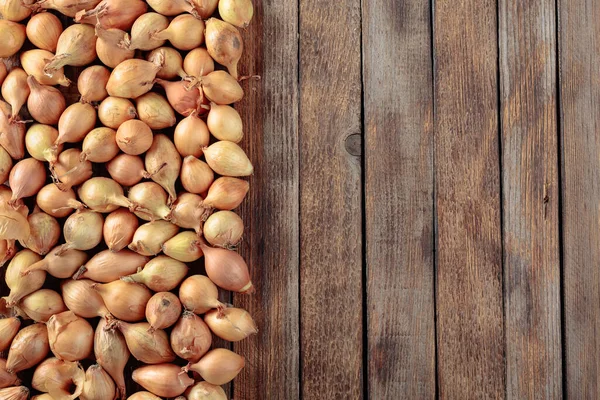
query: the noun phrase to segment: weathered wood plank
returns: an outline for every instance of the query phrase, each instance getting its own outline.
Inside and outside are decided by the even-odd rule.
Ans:
[[[600,13],[600,2],[596,0],[560,0],[559,5],[559,41],[561,137],[563,178],[562,183],[563,205],[563,246],[566,383],[566,393],[569,398],[600,398],[600,386],[598,380],[600,372],[600,341],[598,337],[600,330],[600,272],[598,268],[600,261],[600,162],[600,132],[598,128],[600,121],[600,28],[596,18]]]
[[[364,105],[366,152],[366,233],[368,348],[368,392],[372,399],[430,399],[435,397],[435,336],[433,276],[433,113],[430,4],[428,0],[420,1],[367,0],[363,2]]]
[[[499,0],[500,74],[501,80],[503,212],[504,276],[507,397],[516,399],[533,398],[555,399],[562,398],[561,320],[559,218],[559,195],[556,66],[556,9],[554,0],[536,0],[526,4],[517,0]]]
[[[261,81],[250,80],[243,83],[246,90],[246,96],[236,107],[242,116],[245,128],[245,138],[241,145],[246,149],[255,167],[255,175],[250,179],[251,187],[249,196],[241,209],[246,227],[246,235],[242,249],[248,263],[257,292],[250,296],[236,294],[234,303],[250,312],[259,326],[259,333],[234,345],[234,350],[246,358],[246,367],[234,382],[233,399],[299,399],[299,305],[298,298],[299,253],[298,112],[298,58],[297,21],[298,5],[296,1],[254,0],[255,18],[243,34],[245,41],[245,52],[241,62],[241,74],[260,74]]]
[[[439,393],[441,398],[456,399],[496,399],[505,397],[504,370],[504,341],[502,295],[502,263],[498,134],[497,81],[497,39],[496,2],[492,0],[465,0],[459,1],[437,0],[434,13],[435,160],[436,207],[438,228],[437,247],[437,328]]]
[[[300,0],[300,242],[301,364],[302,396],[306,399],[331,398],[358,399],[362,397],[361,371],[362,367],[362,304],[361,299],[362,249],[361,170],[360,159],[347,152],[345,144],[348,136],[361,133],[361,105],[360,2],[356,0],[341,2],[326,2],[318,0]]]

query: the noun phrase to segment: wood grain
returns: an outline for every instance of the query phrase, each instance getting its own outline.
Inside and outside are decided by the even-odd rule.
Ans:
[[[502,293],[502,262],[498,144],[496,2],[491,0],[466,0],[458,1],[440,0],[435,3],[434,22],[435,125],[436,205],[438,230],[437,245],[437,329],[439,394],[442,399],[502,399],[505,395],[504,372],[504,343]]]
[[[362,399],[361,371],[362,367],[362,254],[361,161],[346,150],[346,137],[361,133],[361,49],[360,1],[326,2],[315,0],[300,0],[300,11],[300,241],[301,367],[302,397],[306,399],[334,398]]]
[[[560,0],[559,5],[559,45],[561,116],[563,221],[564,314],[565,320],[566,393],[569,398],[600,398],[600,386],[598,382],[600,371],[600,340],[598,336],[600,329],[600,272],[598,268],[600,261],[600,162],[600,132],[598,128],[600,121],[600,30],[596,17],[600,12],[600,2],[591,0]]]
[[[525,4],[517,0],[499,0],[500,71],[501,81],[503,209],[504,279],[507,397],[513,399],[536,398],[553,399],[562,398],[561,322],[559,220],[558,154],[555,2],[551,0],[536,0]]]
[[[435,353],[433,225],[433,101],[431,45],[431,18],[429,1],[402,2],[399,8],[393,0],[365,0],[363,4],[363,47],[364,95],[366,186],[366,232],[367,250],[368,388],[369,396],[374,399],[426,399],[435,397]]]

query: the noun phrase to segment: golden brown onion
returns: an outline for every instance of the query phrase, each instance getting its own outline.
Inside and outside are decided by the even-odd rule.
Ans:
[[[40,391],[49,393],[53,399],[68,400],[76,399],[81,393],[85,379],[85,374],[79,363],[60,360],[57,358],[50,358],[43,361],[36,369],[33,375],[32,384],[33,388]]]
[[[189,377],[186,373],[182,374],[179,366],[172,364],[160,364],[156,365],[150,365],[141,367],[133,371],[132,379],[136,382],[149,391],[163,397],[174,397],[180,395],[190,386],[194,384],[194,380]]]
[[[179,77],[183,79],[187,77],[188,74],[183,70],[183,59],[179,51],[170,47],[159,47],[150,52],[147,57],[147,61],[153,62],[156,57],[164,56],[165,60],[163,66],[157,74],[157,77],[163,79],[171,80]]]
[[[4,100],[10,104],[12,112],[10,119],[12,121],[18,121],[19,117],[19,113],[22,107],[27,101],[30,93],[30,89],[27,82],[28,76],[26,72],[21,68],[15,67],[7,75],[1,87],[1,93]]]
[[[81,142],[89,132],[93,129],[96,122],[96,111],[92,105],[78,102],[67,107],[61,116],[58,123],[59,136],[55,144],[57,146],[63,143],[74,143]]]
[[[65,191],[60,191],[56,184],[48,184],[39,191],[36,198],[36,204],[46,213],[56,218],[62,218],[67,216],[74,210],[80,210],[85,208],[84,204],[76,200],[74,191],[70,188]]]
[[[66,105],[65,99],[62,93],[54,87],[40,84],[33,76],[28,76],[27,81],[30,90],[30,94],[27,100],[28,109],[32,117],[37,121],[44,124],[54,125],[58,123],[60,117],[65,109]]]
[[[182,311],[182,305],[178,298],[173,293],[167,292],[160,292],[153,295],[147,304],[145,314],[148,322],[152,330],[159,329],[164,329],[169,327],[176,323]]]
[[[164,56],[156,58],[155,62],[149,62],[145,60],[135,59],[126,60],[120,63],[112,72],[106,87],[107,91],[110,96],[129,98],[137,98],[148,92],[152,89],[153,83],[157,73],[161,69],[164,62]]]
[[[111,400],[115,399],[117,393],[115,384],[108,373],[98,364],[91,365],[86,372],[85,379],[82,392],[79,398],[81,400]]]
[[[111,179],[103,177],[95,177],[86,181],[79,189],[78,193],[81,200],[91,209],[98,212],[107,213],[114,211],[120,207],[124,207],[132,209],[136,209],[136,205],[124,196],[122,187],[118,183]]]
[[[156,40],[169,40],[172,46],[182,51],[191,50],[201,45],[204,40],[204,35],[205,25],[203,21],[189,14],[183,14],[174,18],[167,27],[151,36]]]
[[[229,211],[219,211],[214,213],[205,221],[203,229],[204,237],[212,246],[227,248],[235,247],[241,240],[244,230],[244,225],[242,220],[236,213]]]
[[[114,68],[122,62],[134,57],[135,51],[120,47],[120,43],[123,41],[127,34],[122,30],[113,28],[109,29],[104,28],[101,24],[96,24],[95,33],[98,38],[96,42],[96,53],[101,62],[108,67]]]
[[[54,355],[61,360],[72,361],[79,361],[84,359],[91,354],[93,347],[94,330],[87,320],[80,317],[71,311],[66,311],[59,314],[53,315],[48,321],[47,325],[50,348]]]
[[[218,7],[220,16],[225,21],[235,26],[242,28],[246,28],[252,19],[253,15],[253,7],[252,0],[220,0]]]
[[[72,187],[80,184],[88,180],[92,175],[92,163],[89,161],[81,161],[81,151],[77,148],[71,148],[61,152],[58,156],[56,163],[51,163],[51,171],[57,188],[62,191],[69,191]]]
[[[28,238],[24,240],[20,240],[21,245],[32,250],[38,254],[44,256],[57,244],[61,234],[61,228],[57,220],[53,217],[43,212],[35,212],[27,217],[30,227],[30,234]]]
[[[148,12],[137,18],[133,24],[130,35],[121,43],[122,47],[133,50],[137,49],[146,51],[153,50],[163,45],[165,41],[164,39],[158,39],[154,37],[154,34],[163,30],[169,26],[169,20],[163,15],[152,12]]]
[[[144,163],[140,156],[131,155],[122,153],[118,155],[106,164],[106,168],[113,180],[125,187],[130,187],[135,185],[140,182],[143,178],[148,179],[152,176],[144,169]]]
[[[32,10],[27,6],[31,3],[23,0],[4,0],[0,5],[0,15],[2,15],[3,19],[15,22],[19,22],[27,18],[31,14]]]
[[[175,183],[179,176],[182,162],[181,157],[172,141],[165,134],[158,134],[154,136],[152,145],[147,152],[145,156],[145,166],[147,171],[151,174],[152,180],[160,185],[166,190],[169,195],[169,205],[176,199]],[[154,214],[162,218],[160,214]]]
[[[176,324],[171,333],[170,338],[171,347],[176,354],[190,363],[197,363],[203,355],[209,350],[212,343],[212,335],[210,329],[202,319],[195,314],[189,311],[185,311]]]
[[[15,164],[10,173],[9,178],[9,185],[13,192],[9,205],[14,206],[19,199],[35,195],[44,185],[46,178],[46,170],[43,163],[33,158],[26,158]]]
[[[214,180],[214,172],[205,162],[200,160],[193,156],[188,156],[184,158],[180,174],[181,182],[185,190],[191,193],[199,194],[208,191]]]
[[[109,250],[102,251],[94,255],[89,262],[80,268],[73,278],[78,279],[84,278],[91,279],[98,282],[108,283],[135,272],[149,261],[149,258],[126,249],[118,252],[113,252]]]
[[[196,78],[207,75],[215,70],[214,61],[206,49],[202,47],[198,47],[187,54],[183,62],[183,68],[187,75],[192,76]]]
[[[26,29],[26,33],[29,40],[35,47],[55,53],[59,37],[64,30],[60,21],[54,14],[48,12],[44,12],[33,15],[27,24]],[[23,1],[21,0],[12,0],[15,1]]]
[[[90,9],[94,8],[101,0],[38,0],[34,5],[34,9],[37,11],[44,9],[50,9],[59,11],[60,13],[72,18],[75,17],[76,13],[81,10]]]
[[[84,24],[93,24],[98,23],[107,28],[115,28],[124,30],[128,30],[132,27],[133,23],[136,19],[147,11],[147,4],[141,0],[130,0],[126,2],[119,0],[103,0],[93,9],[88,9],[77,12],[75,16],[75,21]]]
[[[104,163],[109,161],[119,153],[119,149],[116,142],[116,132],[112,129],[104,127],[100,127],[94,129],[88,133],[83,141],[80,159],[82,161],[88,160],[97,163]]]
[[[203,382],[198,382],[193,386],[187,389],[185,393],[187,400],[227,400],[227,396],[225,392],[221,387],[217,385],[213,385],[205,381],[201,381]]]
[[[176,288],[186,275],[188,271],[188,267],[184,263],[163,255],[154,258],[147,263],[142,270],[134,274],[126,276],[121,279],[127,282],[135,282],[143,284],[153,291],[158,292],[164,292],[172,290]]]
[[[204,208],[202,198],[198,195],[190,193],[181,193],[171,208],[171,213],[168,218],[171,222],[184,229],[194,229],[197,233],[201,233],[204,220],[205,220],[208,214],[208,210]]]
[[[56,161],[53,155],[52,147],[58,136],[58,131],[50,125],[38,124],[33,124],[27,131],[25,138],[25,142],[27,150],[32,157],[39,161],[44,162],[46,161],[52,164]],[[62,152],[62,145],[57,146],[57,152]]]
[[[148,125],[142,121],[134,119],[123,122],[119,127],[116,136],[116,142],[119,148],[125,153],[131,155],[139,155],[147,151],[152,145],[153,139],[153,135],[152,131]]]
[[[224,176],[237,177],[253,175],[254,170],[252,164],[243,150],[235,143],[227,141],[218,141],[203,150],[208,165],[217,173]]]
[[[193,262],[199,259],[203,254],[200,246],[200,242],[196,233],[191,231],[184,231],[176,235],[165,243],[162,247],[163,253],[173,258],[182,262]]]
[[[120,125],[126,121],[136,118],[137,114],[136,110],[132,103],[127,99],[115,97],[108,97],[103,100],[98,109],[98,116],[102,124],[113,129],[118,129]]]
[[[210,18],[206,23],[206,28],[205,37],[207,49],[212,58],[217,62],[225,66],[233,78],[237,79],[238,75],[237,66],[243,51],[243,41],[241,35],[236,27],[227,22],[214,18]]]
[[[243,137],[243,125],[242,120],[238,112],[232,107],[225,105],[219,105],[215,103],[211,103],[211,107],[207,119],[207,126],[212,135],[219,140],[224,140],[239,143]]]
[[[17,304],[23,297],[41,288],[44,283],[46,276],[46,271],[35,271],[29,274],[23,275],[22,273],[30,266],[41,259],[39,255],[28,249],[24,249],[15,255],[7,267],[5,278],[5,282],[10,289],[10,293],[6,299],[7,305],[10,306]]]
[[[149,92],[137,98],[136,101],[137,112],[139,116],[139,119],[146,123],[151,129],[163,129],[174,126],[176,123],[176,119],[174,111],[166,99],[162,96],[153,92]]]
[[[12,159],[6,150],[2,147],[0,147],[0,181],[3,183],[7,181],[13,166]]]
[[[0,58],[7,58],[12,56],[18,52],[24,44],[26,37],[26,29],[25,25],[7,20],[0,20],[0,42],[2,45],[0,48]]]
[[[9,348],[15,336],[19,331],[21,324],[21,320],[16,317],[9,317],[5,318],[0,318],[0,351],[4,351]]]
[[[203,154],[202,149],[208,146],[210,140],[210,136],[207,124],[198,117],[195,112],[189,115],[178,123],[174,132],[174,143],[176,148],[182,157],[190,156],[199,157]]]
[[[97,363],[102,366],[105,371],[108,372],[115,382],[121,399],[126,398],[126,392],[124,372],[125,365],[127,364],[130,354],[125,340],[121,333],[115,329],[109,329],[107,322],[104,318],[101,318],[95,331],[94,344],[94,352]]]
[[[114,211],[106,217],[103,229],[103,233],[104,239],[110,251],[117,252],[123,249],[129,245],[138,227],[138,220],[136,216],[128,210],[123,208],[121,208]]]
[[[244,92],[237,80],[224,71],[219,70],[210,73],[205,76],[198,77],[198,81],[206,97],[213,102],[217,104],[224,105],[231,104],[239,101],[243,98]]]
[[[220,310],[212,310],[206,313],[204,320],[212,332],[219,337],[230,342],[234,342],[242,340],[253,334],[257,334],[258,330],[256,324],[248,312],[239,308],[227,308]]]
[[[137,184],[129,190],[128,197],[131,202],[139,205],[143,210],[139,209],[135,212],[138,217],[147,221],[152,221],[156,219],[164,219],[170,214],[170,210],[167,204],[167,195],[161,186],[153,182],[143,182]]]
[[[96,282],[86,279],[79,280],[65,280],[61,285],[62,292],[64,301],[68,309],[77,315],[83,318],[94,318],[99,316],[108,319],[112,319],[112,316],[106,307],[102,298],[91,286]]]
[[[243,368],[245,363],[245,358],[229,350],[221,348],[217,348],[210,351],[197,363],[189,365],[189,369],[199,374],[206,381],[215,385],[222,385],[227,383],[234,379]]]
[[[51,77],[46,75],[43,71],[47,61],[53,58],[54,54],[46,50],[38,49],[33,49],[21,53],[20,58],[22,67],[28,75],[32,75],[40,84],[47,85],[55,85],[59,84],[62,86],[68,87],[71,82],[64,74],[64,70],[61,68],[54,71]]]
[[[80,266],[86,262],[88,257],[86,253],[82,251],[73,249],[68,250],[61,255],[56,255],[60,247],[55,247],[54,249],[50,250],[43,260],[41,260],[24,269],[22,274],[27,274],[33,271],[45,271],[56,278],[65,279],[71,277],[80,267]]]
[[[9,373],[6,369],[6,359],[0,359],[0,389],[2,389],[13,386],[19,385],[21,382],[15,373]]]
[[[56,55],[46,63],[43,71],[48,76],[52,76],[57,71],[61,70],[65,66],[83,66],[92,62],[96,57],[96,37],[94,27],[89,25],[81,24],[75,24],[66,28],[61,34],[57,43]]]
[[[16,373],[32,367],[41,362],[46,357],[49,352],[49,345],[48,332],[45,324],[41,323],[36,323],[20,330],[14,339],[10,347],[7,360],[6,369],[9,372]]]
[[[163,220],[158,220],[141,225],[136,231],[131,243],[128,248],[142,255],[149,256],[153,256],[161,252],[161,248],[163,244],[177,234],[179,230],[178,226]]]
[[[179,291],[179,298],[184,308],[197,314],[203,314],[212,309],[221,309],[226,306],[218,300],[218,290],[216,286],[208,277],[201,275],[192,275],[182,282]]]
[[[253,293],[255,290],[251,281],[247,265],[243,258],[237,253],[231,250],[211,247],[200,241],[198,245],[204,253],[206,274],[216,285],[226,290],[242,293]]]
[[[63,231],[66,243],[61,246],[55,253],[57,255],[63,255],[68,249],[90,250],[98,245],[102,240],[102,230],[104,221],[102,215],[93,211],[83,210],[79,210],[75,213],[68,217],[64,224]]]
[[[112,282],[103,284],[92,284],[93,287],[102,297],[106,306],[113,316],[123,321],[132,322],[143,320],[145,316],[145,307],[152,295],[150,291],[145,286],[134,283],[129,283],[121,280],[117,280]]]
[[[104,100],[108,95],[105,88],[107,82],[110,76],[110,72],[106,67],[99,65],[94,65],[83,70],[79,75],[77,83],[78,90],[81,95],[81,102],[96,102]]]
[[[30,392],[28,388],[24,386],[15,386],[13,387],[9,387],[0,389],[0,397],[4,400],[28,400]]]
[[[169,344],[168,336],[163,330],[157,329],[152,330],[149,323],[144,322],[133,324],[129,324],[122,321],[117,321],[116,326],[124,335],[128,347],[132,355],[138,360],[147,364],[157,364],[174,361],[176,357]]]

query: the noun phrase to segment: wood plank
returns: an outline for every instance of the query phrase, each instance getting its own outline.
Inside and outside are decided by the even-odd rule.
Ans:
[[[366,133],[366,211],[368,355],[368,392],[372,399],[430,399],[435,397],[435,353],[433,225],[433,105],[430,4],[428,0],[396,2],[392,0],[367,0],[363,2],[364,106]]]
[[[497,39],[496,2],[492,0],[438,0],[435,4],[434,20],[435,157],[436,208],[438,229],[437,246],[437,329],[439,394],[441,398],[456,399],[499,399],[505,396],[504,373],[504,342],[502,292],[502,263],[498,134],[497,84]]]
[[[300,241],[301,367],[302,397],[306,399],[336,398],[351,399],[362,399],[362,288],[361,163],[359,158],[350,154],[345,147],[348,136],[361,133],[361,106],[360,1],[328,2],[317,0],[300,0]],[[356,137],[349,139],[349,150],[356,154],[351,143]]]
[[[246,367],[234,382],[233,399],[299,399],[299,289],[298,284],[299,262],[298,101],[298,60],[297,21],[298,5],[296,1],[254,0],[255,16],[250,26],[242,33],[245,40],[245,52],[241,62],[241,74],[260,74],[261,81],[250,80],[243,83],[247,95],[236,107],[242,116],[245,128],[245,137],[241,145],[248,153],[255,166],[254,176],[250,180],[250,192],[241,209],[246,228],[242,253],[248,262],[257,292],[250,296],[234,295],[234,303],[250,312],[259,326],[259,333],[234,345],[234,350],[246,358]]]
[[[598,382],[600,371],[600,341],[598,337],[600,330],[600,272],[598,268],[600,261],[600,205],[600,132],[598,128],[600,121],[600,27],[597,22],[597,17],[600,13],[600,2],[596,0],[559,0],[559,42],[561,135],[563,179],[562,184],[563,206],[563,244],[566,388],[566,395],[571,398],[600,398],[600,386]]]
[[[559,197],[556,62],[556,10],[554,0],[536,0],[526,4],[517,0],[499,0],[500,73],[501,79],[503,212],[504,273],[507,397],[517,399],[540,397],[546,399],[562,398],[561,318],[559,224]]]

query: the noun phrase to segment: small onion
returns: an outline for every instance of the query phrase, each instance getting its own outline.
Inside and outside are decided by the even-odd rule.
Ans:
[[[0,359],[0,389],[2,389],[13,386],[19,385],[21,381],[18,378],[15,373],[9,373],[6,369],[6,359]]]
[[[183,281],[179,289],[179,298],[184,308],[197,314],[203,314],[212,309],[222,309],[226,306],[218,300],[218,288],[209,278],[203,275],[192,275]]]
[[[147,3],[141,0],[130,0],[126,2],[119,0],[103,0],[93,9],[85,11],[79,11],[75,16],[75,22],[83,24],[94,24],[97,22],[103,26],[109,28],[116,28],[125,30],[129,30],[136,19],[147,11]]]
[[[211,247],[200,241],[199,246],[204,253],[206,274],[216,285],[226,290],[242,293],[253,293],[255,289],[250,279],[248,268],[246,263],[242,257],[234,251],[226,249]]]
[[[163,255],[154,258],[147,263],[142,270],[134,274],[126,276],[121,279],[127,282],[135,282],[143,284],[150,289],[156,292],[165,292],[175,289],[185,277],[188,271],[188,267],[184,263]]]
[[[26,207],[20,205],[20,200],[15,204],[19,207],[16,209],[3,202],[0,203],[0,240],[24,240],[29,236],[30,228],[27,220],[25,216],[27,211]]]
[[[135,59],[126,60],[119,64],[112,72],[106,87],[108,94],[112,96],[128,98],[137,98],[148,92],[152,89],[153,83],[157,72],[161,69],[164,62],[164,57],[159,57],[153,62],[149,62],[145,60]]]
[[[152,330],[160,329],[164,329],[169,327],[176,323],[182,311],[182,306],[178,298],[173,293],[167,292],[159,292],[152,296],[146,307],[145,316]]]
[[[99,282],[108,283],[116,280],[123,276],[134,273],[148,262],[149,258],[126,249],[118,252],[113,252],[109,250],[102,251],[96,254],[83,266],[79,270],[73,277],[75,279],[87,278]]]
[[[13,387],[9,387],[0,389],[0,397],[4,400],[28,400],[30,392],[28,388],[24,386],[15,386]]]
[[[153,182],[143,182],[134,186],[129,190],[128,197],[131,202],[138,205],[143,209],[134,210],[137,216],[142,219],[148,221],[152,221],[156,219],[164,219],[170,214],[170,210],[167,204],[167,195],[161,186]]]
[[[67,107],[61,116],[58,123],[59,136],[55,144],[57,146],[63,143],[76,143],[81,142],[90,131],[94,128],[96,121],[96,111],[93,106],[87,103],[82,103],[78,102]]]
[[[95,65],[87,68],[80,73],[77,83],[78,90],[81,95],[81,102],[96,102],[104,100],[108,95],[105,88],[106,85],[110,76],[110,72],[105,66]]]
[[[199,89],[193,86],[189,88],[185,81],[171,82],[157,78],[155,81],[164,88],[169,102],[175,111],[182,115],[187,116],[197,111],[200,105],[201,95]]]
[[[104,163],[109,161],[119,153],[119,149],[116,142],[116,133],[112,128],[100,127],[94,129],[87,134],[82,144],[82,152],[80,158],[81,161],[90,160],[88,161],[99,163]]]
[[[191,0],[197,7],[201,18],[205,20],[215,13],[217,9],[219,0]]]
[[[56,184],[48,184],[39,191],[36,198],[36,204],[46,213],[56,218],[62,218],[67,216],[74,210],[81,210],[85,208],[84,204],[76,200],[74,191],[70,188],[65,191],[60,191]]]
[[[25,240],[20,240],[21,245],[32,250],[40,255],[44,256],[57,244],[61,234],[61,228],[57,220],[53,217],[43,212],[35,212],[27,217],[30,227],[30,236]]]
[[[138,227],[138,220],[136,216],[126,209],[121,208],[114,211],[107,216],[103,228],[103,233],[104,239],[110,251],[117,252],[123,249],[129,245]]]
[[[152,35],[155,40],[169,40],[173,47],[183,51],[191,50],[199,46],[204,40],[204,35],[205,25],[203,21],[189,14],[183,14],[174,18],[166,28]]]
[[[72,18],[75,17],[76,13],[82,10],[94,8],[101,0],[39,0],[34,4],[35,8],[33,9],[51,9],[59,11],[60,13]]]
[[[46,322],[54,315],[66,311],[67,309],[60,294],[50,289],[41,289],[23,298],[19,304],[19,308],[26,313],[28,317],[37,322]]]
[[[7,20],[0,20],[0,42],[2,45],[0,48],[0,58],[7,58],[12,56],[18,52],[24,44],[26,37],[26,29],[25,25]]]
[[[243,98],[244,92],[237,80],[224,71],[219,70],[210,73],[205,76],[198,77],[198,81],[206,97],[213,102],[217,104],[224,105],[231,104],[239,101]]]
[[[149,392],[143,391],[139,392],[137,392],[130,396],[127,400],[162,400],[161,398]]]
[[[151,329],[150,324],[146,322],[132,324],[126,323],[122,321],[118,321],[116,326],[124,336],[131,354],[138,360],[147,364],[157,364],[174,361],[176,357],[170,346],[168,336],[165,331],[158,329]]]
[[[163,397],[175,397],[180,395],[190,386],[194,384],[194,380],[190,378],[187,374],[182,374],[179,366],[172,364],[160,364],[156,365],[151,365],[140,367],[133,371],[132,378],[134,381],[149,391]]]
[[[232,141],[230,142],[239,143],[243,137],[243,125],[242,120],[238,112],[232,107],[225,105],[219,105],[215,103],[211,103],[211,107],[207,119],[207,126],[212,135],[219,140]]]
[[[46,276],[46,271],[36,271],[25,275],[21,274],[30,266],[41,259],[39,255],[28,249],[25,249],[16,254],[8,265],[5,276],[5,282],[10,290],[10,294],[6,299],[7,306],[11,306],[17,304],[23,297],[39,289],[43,286]]]
[[[67,308],[77,315],[83,318],[94,318],[98,316],[104,318],[111,319],[112,317],[99,293],[92,288],[93,281],[86,279],[80,280],[65,280],[61,285],[63,298]]]
[[[169,20],[163,15],[153,12],[149,12],[142,15],[136,19],[131,28],[130,38],[125,40],[122,44],[124,48],[133,50],[137,49],[146,51],[153,50],[163,45],[166,39],[158,39],[154,37],[154,34],[163,30],[169,26]]]
[[[170,221],[180,227],[186,229],[194,229],[197,233],[201,233],[204,220],[208,214],[208,212],[203,206],[203,199],[198,195],[190,193],[181,193],[175,202],[172,206],[169,218]]]
[[[28,76],[26,72],[22,69],[17,67],[12,69],[3,82],[1,88],[1,93],[4,100],[10,104],[12,111],[10,119],[12,121],[18,121],[19,113],[22,107],[27,101],[30,94],[30,89],[27,82]]]
[[[111,179],[103,177],[95,177],[86,181],[79,189],[78,193],[81,200],[91,209],[98,212],[108,213],[114,211],[120,207],[124,207],[132,209],[136,209],[136,204],[131,201],[124,196],[122,187],[118,183]]]
[[[100,24],[96,24],[95,33],[98,38],[96,42],[96,53],[101,62],[108,67],[114,68],[125,60],[131,59],[134,57],[135,51],[120,47],[120,42],[125,39],[126,32],[119,29],[106,29]]]
[[[45,324],[41,323],[36,323],[20,330],[14,339],[10,347],[7,360],[6,369],[9,372],[16,373],[31,368],[45,359],[49,352],[49,340],[48,331]]]
[[[0,61],[0,85],[2,84],[8,73],[8,71],[6,65],[3,61]]]
[[[210,139],[210,134],[206,123],[197,116],[195,112],[193,112],[179,122],[176,127],[174,133],[174,143],[176,148],[182,157],[190,156],[199,157],[203,154],[202,149],[208,146]]]
[[[85,378],[85,374],[79,363],[60,360],[57,358],[50,358],[43,361],[36,369],[33,375],[32,384],[33,388],[40,391],[49,393],[53,399],[70,400],[78,398],[82,391]]]
[[[0,147],[0,181],[3,183],[7,181],[13,166],[12,158],[11,158],[9,153],[2,147]]]
[[[189,311],[185,311],[176,324],[171,333],[170,338],[171,347],[176,354],[190,363],[197,363],[203,355],[209,350],[212,343],[212,335],[210,329],[202,319],[195,314]]]
[[[153,62],[156,57],[164,56],[164,64],[157,74],[158,78],[170,80],[177,77],[186,78],[188,74],[183,69],[183,59],[179,51],[170,47],[159,47],[150,52],[147,57],[147,61]]]
[[[96,57],[96,37],[94,27],[89,25],[81,24],[75,24],[66,28],[61,34],[57,43],[56,55],[46,63],[43,71],[46,75],[51,76],[57,71],[62,70],[63,67],[68,65],[73,66],[83,66],[92,62]]]
[[[12,207],[15,205],[17,200],[35,195],[44,185],[46,178],[46,171],[43,163],[33,158],[26,158],[15,164],[10,173],[9,178],[9,185],[13,192],[13,194],[9,203]]]
[[[102,240],[102,230],[104,221],[102,215],[96,212],[85,210],[80,210],[68,217],[64,224],[63,231],[66,243],[59,247],[55,254],[60,255],[64,254],[68,249],[90,250],[98,245]]]
[[[218,348],[210,351],[198,362],[188,366],[190,370],[196,372],[206,381],[215,385],[222,385],[227,383],[234,379],[243,368],[245,363],[244,357],[241,356],[227,349]]]
[[[221,247],[228,248],[236,246],[241,240],[244,230],[244,225],[242,220],[238,215],[231,211],[218,211],[210,216],[205,222],[203,228],[204,238],[212,245],[216,247]]]
[[[255,322],[247,311],[237,308],[228,308],[220,310],[212,310],[206,313],[204,320],[212,332],[219,337],[230,342],[234,342],[242,340],[253,334],[258,332]]]
[[[105,319],[101,318],[95,331],[94,344],[94,352],[97,363],[102,366],[104,370],[108,372],[115,382],[121,399],[125,399],[126,393],[124,370],[130,355],[126,342],[122,334],[115,329],[109,329]]]
[[[118,129],[120,125],[126,121],[136,118],[137,114],[135,107],[130,100],[116,97],[108,97],[102,101],[102,102],[98,108],[98,117],[104,126],[114,129]]]
[[[81,161],[81,151],[77,148],[71,148],[61,152],[58,156],[56,163],[51,163],[51,171],[57,188],[62,191],[69,191],[72,187],[80,184],[88,180],[92,175],[92,163],[89,161]]]
[[[252,19],[253,15],[253,7],[252,0],[221,0],[218,5],[219,13],[223,20],[231,24],[241,28],[246,28]]]
[[[235,143],[227,141],[219,141],[202,150],[203,151],[208,165],[217,173],[224,176],[238,177],[243,176],[248,176],[253,174],[253,167],[245,152]]]
[[[128,247],[139,254],[147,256],[153,256],[161,252],[161,248],[163,244],[177,234],[179,230],[178,226],[163,220],[157,220],[140,226],[135,233],[131,243]]]
[[[91,365],[86,372],[84,385],[83,386],[82,392],[79,398],[81,400],[113,400],[116,396],[116,389],[115,384],[108,373],[98,364]]]
[[[130,187],[135,185],[140,182],[143,178],[148,179],[152,176],[144,169],[144,163],[140,157],[138,156],[126,154],[119,154],[108,163],[106,164],[106,168],[113,180],[126,187]]]
[[[0,144],[10,155],[14,159],[20,159],[24,157],[24,148],[25,124],[17,121],[10,121],[11,108],[9,104],[0,100]]]
[[[187,75],[192,76],[198,78],[207,75],[212,72],[215,70],[214,61],[206,49],[202,47],[198,47],[187,54],[183,62],[183,68]]]
[[[174,111],[167,100],[162,96],[154,92],[150,92],[137,98],[136,101],[137,114],[139,115],[139,119],[146,123],[151,129],[163,129],[174,126],[177,122]]]
[[[23,0],[4,0],[0,5],[0,13],[3,19],[15,22],[19,22],[25,19],[30,15],[32,11],[30,7],[28,7],[28,3]]]
[[[236,27],[227,22],[214,18],[210,18],[206,23],[206,28],[205,37],[207,49],[212,58],[217,62],[226,67],[233,78],[237,79],[238,75],[237,66],[243,51],[243,41],[241,35]]]
[[[208,191],[214,180],[214,172],[205,162],[200,160],[193,156],[187,156],[183,161],[180,174],[181,182],[185,190],[191,193],[199,194]]]
[[[65,279],[70,277],[87,261],[88,257],[86,253],[82,251],[73,249],[68,250],[61,255],[55,255],[60,248],[56,247],[47,254],[44,259],[41,260],[24,269],[22,273],[24,275],[28,274],[34,271],[45,271],[56,278]]]
[[[35,47],[55,53],[59,37],[64,30],[60,21],[54,14],[47,12],[34,14],[26,25],[26,33],[29,40]]]
[[[147,152],[145,156],[145,165],[146,169],[152,176],[152,180],[160,185],[166,190],[169,195],[169,204],[173,202],[176,198],[175,183],[179,176],[182,162],[181,157],[172,141],[166,135],[158,134],[154,136],[152,145]],[[163,216],[158,215],[161,219]]]
[[[71,311],[66,311],[59,314],[53,315],[49,320],[47,324],[50,349],[57,358],[68,361],[79,361],[84,359],[92,353],[94,332],[88,321],[78,316]]]
[[[198,16],[195,5],[191,1],[185,0],[173,0],[166,2],[162,0],[147,0],[148,4],[157,12],[163,15],[168,16],[174,16],[186,12],[194,14],[194,16]]]
[[[9,348],[14,338],[19,331],[21,324],[21,320],[16,317],[10,317],[6,318],[0,318],[0,351],[4,351]]]
[[[4,266],[6,262],[10,261],[16,253],[16,245],[15,240],[0,240],[0,267]],[[0,315],[2,315],[1,311]]]
[[[173,258],[182,262],[193,262],[202,257],[203,253],[200,246],[200,242],[196,233],[191,231],[184,231],[176,235],[165,243],[162,247],[163,253]]]
[[[193,386],[187,389],[185,393],[187,400],[227,400],[227,396],[224,390],[220,386],[211,384],[205,381],[201,381],[203,382],[198,382]]]
[[[142,121],[134,119],[123,122],[119,127],[116,136],[116,142],[119,148],[125,153],[131,155],[139,155],[147,151],[152,145],[153,139],[153,135],[152,131],[148,125]]]
[[[53,163],[56,161],[53,155],[52,147],[58,136],[58,130],[49,125],[39,124],[33,124],[27,131],[25,138],[25,143],[28,153],[37,160],[43,162],[47,161]],[[61,153],[63,145],[59,145],[56,150]]]
[[[40,84],[33,76],[28,76],[27,81],[30,90],[30,94],[27,100],[28,109],[32,117],[40,123],[54,125],[58,123],[60,117],[64,111],[66,106],[65,98],[61,92],[54,87]]]
[[[112,315],[121,320],[131,322],[139,321],[144,319],[146,305],[152,295],[150,291],[145,286],[134,283],[129,283],[121,280],[117,280],[112,282],[103,284],[93,284],[92,286],[102,297],[106,306]]]
[[[40,84],[47,85],[59,85],[68,87],[71,83],[69,79],[67,79],[62,68],[55,70],[51,77],[46,75],[43,71],[47,61],[53,58],[54,54],[46,50],[38,49],[33,49],[21,53],[20,58],[22,67],[28,75],[32,75]]]

